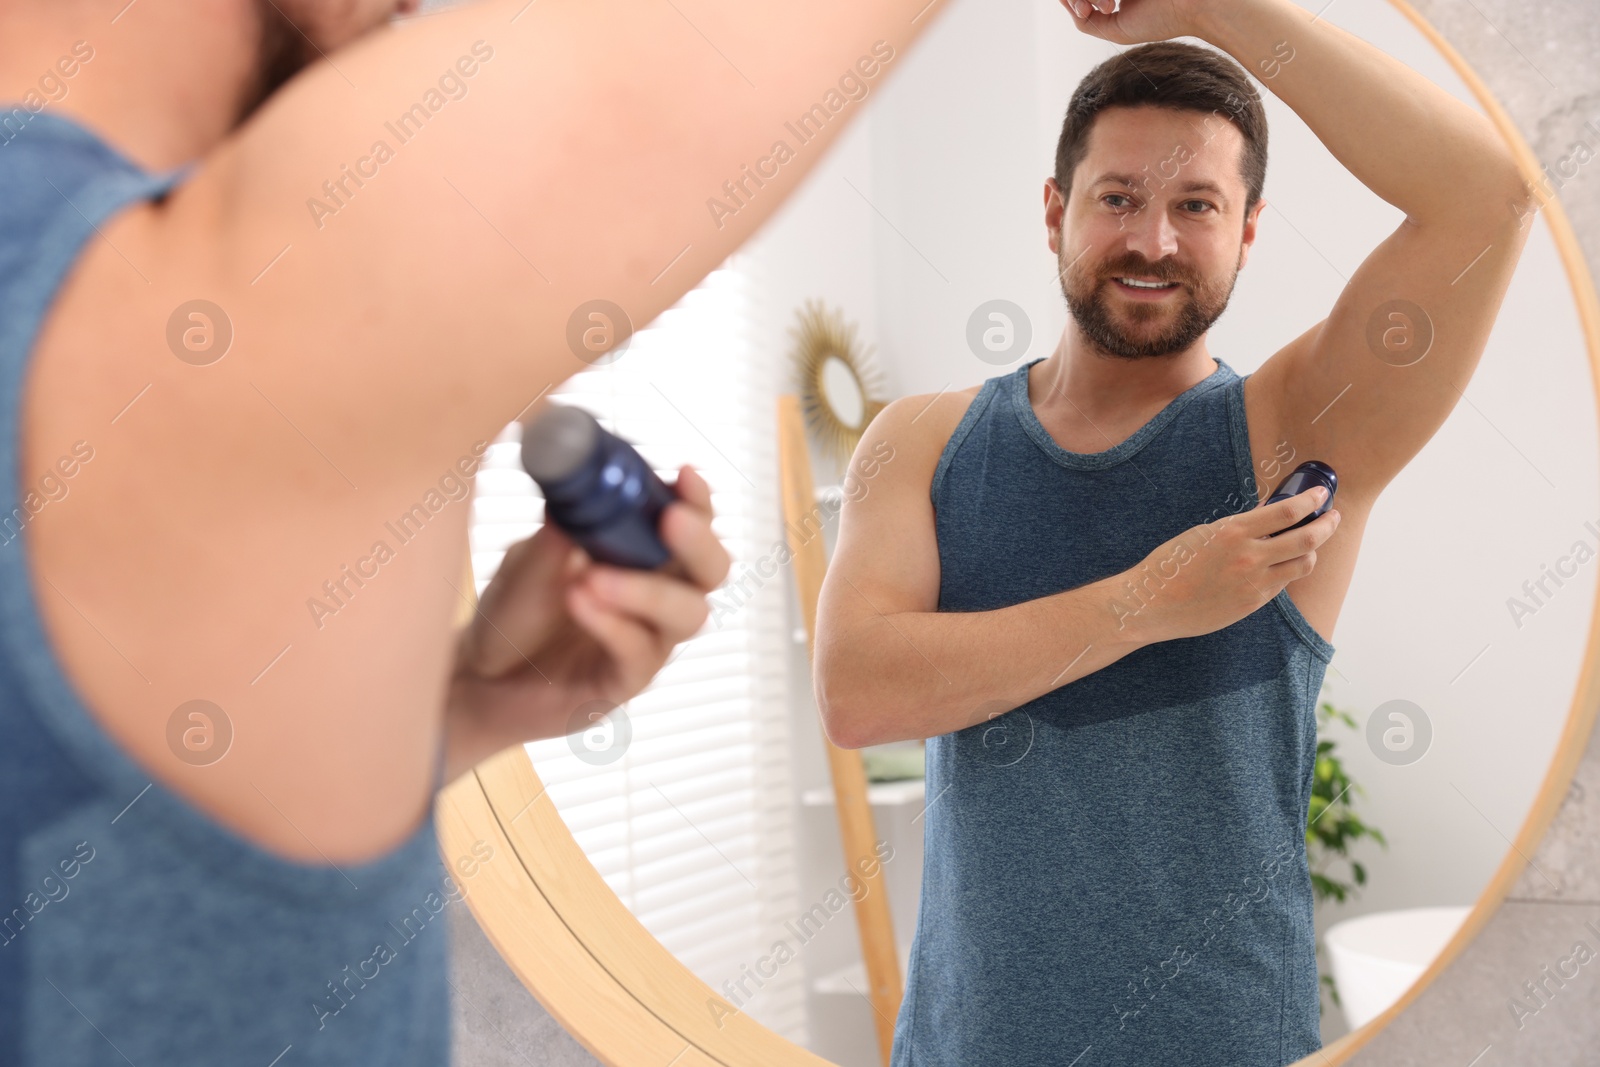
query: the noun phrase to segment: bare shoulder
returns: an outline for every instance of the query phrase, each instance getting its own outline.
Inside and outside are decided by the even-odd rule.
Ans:
[[[981,384],[959,390],[945,390],[935,394],[913,394],[893,400],[878,414],[863,434],[857,457],[871,456],[880,459],[891,456],[900,464],[901,479],[915,479],[925,486],[930,480],[945,447],[981,389]]]
[[[939,456],[981,387],[906,396],[889,403],[870,423],[856,449],[844,482],[844,502],[835,549],[828,567],[819,604],[819,649],[827,649],[827,635],[848,629],[846,621],[862,612],[934,610],[937,605],[940,575],[933,509],[929,489]]]

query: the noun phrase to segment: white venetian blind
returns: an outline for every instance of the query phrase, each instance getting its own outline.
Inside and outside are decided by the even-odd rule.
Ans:
[[[554,401],[580,405],[633,444],[670,485],[681,463],[693,464],[712,486],[716,533],[735,560],[729,582],[742,580],[737,595],[713,595],[713,617],[673,657],[646,690],[621,707],[633,734],[620,759],[599,765],[579,758],[566,737],[531,743],[527,749],[557,808],[597,870],[648,930],[714,990],[739,979],[771,948],[772,930],[797,911],[793,806],[787,739],[784,571],[753,588],[748,564],[771,551],[782,530],[778,496],[774,401],[777,359],[751,350],[752,282],[747,261],[736,255],[646,328],[638,330],[617,360],[577,375],[554,391]],[[542,499],[518,462],[519,437],[514,423],[493,443],[477,478],[471,534],[474,574],[481,593],[509,545],[532,534],[542,520]],[[798,1042],[805,1039],[803,968],[790,965],[768,981],[744,1009],[759,1021]]]

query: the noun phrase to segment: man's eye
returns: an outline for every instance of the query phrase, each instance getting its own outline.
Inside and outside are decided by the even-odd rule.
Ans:
[[[1210,209],[1211,205],[1205,201],[1191,200],[1184,205],[1190,210],[1198,212],[1203,212]]]
[[[1109,203],[1112,201],[1120,201],[1125,202],[1129,199],[1121,194],[1107,194],[1103,199],[1110,206],[1114,208],[1125,206],[1125,203]]]

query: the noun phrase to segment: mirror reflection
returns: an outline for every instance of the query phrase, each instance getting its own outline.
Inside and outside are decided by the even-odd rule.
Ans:
[[[1545,221],[1460,80],[1417,29],[1388,6],[1336,6],[1314,21],[1287,4],[1263,4],[1260,19],[1140,50],[1085,35],[1061,9],[956,0],[889,78],[864,87],[855,124],[762,234],[610,361],[557,390],[634,443],[662,475],[691,462],[712,482],[718,532],[736,561],[706,624],[644,692],[575,735],[529,745],[535,766],[581,846],[635,916],[719,995],[706,1010],[744,1013],[838,1064],[881,1064],[883,1029],[863,955],[863,901],[885,895],[903,990],[893,1064],[1215,1062],[1290,1063],[1380,1013],[1426,968],[1477,898],[1526,817],[1568,715],[1593,598],[1595,399],[1568,281]],[[777,397],[790,389],[788,328],[812,297],[837,305],[873,344],[893,397],[845,465],[808,449],[816,503],[797,515],[781,501]],[[481,589],[504,551],[543,519],[510,428],[491,448],[474,500],[474,568]],[[872,787],[872,872],[850,864],[841,838],[825,744],[859,753]],[[815,538],[827,553],[813,672],[793,546]],[[1337,474],[1334,499],[1264,503],[1309,460]],[[848,367],[830,362],[822,386],[843,422],[859,422],[866,401]],[[1530,867],[1522,895],[1555,888]]]
[[[860,385],[854,374],[841,358],[829,357],[822,365],[821,383],[824,397],[838,419],[847,427],[862,427],[865,404]]]

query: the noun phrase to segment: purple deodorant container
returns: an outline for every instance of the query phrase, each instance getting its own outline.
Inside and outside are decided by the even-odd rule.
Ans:
[[[546,519],[563,530],[595,561],[635,569],[653,569],[667,562],[671,555],[657,532],[662,511],[678,498],[629,442],[605,430],[588,412],[573,406],[551,404],[547,411],[524,427],[521,450],[522,466],[543,491]]]

